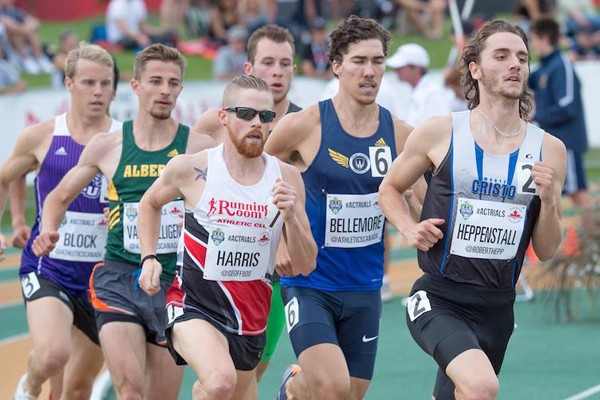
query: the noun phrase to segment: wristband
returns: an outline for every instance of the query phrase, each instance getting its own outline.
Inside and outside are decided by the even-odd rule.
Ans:
[[[151,255],[147,255],[141,259],[139,266],[139,268],[142,268],[145,261],[146,261],[150,259],[154,259],[158,261],[158,259],[157,255],[153,254],[149,254]]]

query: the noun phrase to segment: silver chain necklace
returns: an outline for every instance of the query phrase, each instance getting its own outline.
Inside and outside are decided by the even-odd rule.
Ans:
[[[521,134],[522,133],[524,124],[521,123],[520,126],[519,130],[513,133],[506,133],[499,129],[495,124],[485,113],[481,111],[477,108],[473,109],[473,111],[475,111],[484,117],[491,125],[496,131],[497,133],[506,138],[509,138],[517,136]]]

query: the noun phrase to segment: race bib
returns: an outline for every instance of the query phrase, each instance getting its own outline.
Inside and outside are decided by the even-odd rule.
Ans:
[[[522,205],[496,202],[474,199],[459,198],[457,213],[454,226],[450,254],[471,258],[494,259],[507,260],[512,259],[516,255],[523,231],[526,213],[526,206]]]
[[[288,333],[299,323],[299,303],[296,297],[294,297],[285,305],[286,325]]]
[[[370,146],[369,149],[369,155],[371,167],[372,175],[374,177],[384,177],[387,173],[392,163],[392,155],[391,150],[389,146]]]
[[[184,212],[183,200],[177,200],[164,205],[162,209],[160,229],[156,250],[157,254],[177,253],[179,239],[181,232],[181,224]],[[140,254],[140,250],[138,233],[137,218],[139,211],[139,203],[123,203],[123,244],[126,251],[136,254]]]
[[[39,281],[35,272],[30,272],[29,274],[25,275],[21,278],[21,284],[23,292],[25,298],[29,299],[32,295],[40,289],[40,285]]]
[[[67,211],[58,230],[59,236],[59,240],[56,244],[56,246],[49,256],[54,259],[79,262],[99,262],[103,260],[106,246],[108,231],[107,227],[108,223],[104,214],[92,214],[79,212]]]
[[[342,248],[365,247],[380,242],[382,238],[385,218],[379,206],[377,199],[377,193],[360,195],[351,195],[327,194],[327,202],[325,236],[325,246]]]
[[[533,166],[533,164],[529,163],[517,163],[516,167],[517,171],[518,184],[517,185],[517,193],[522,194],[539,195],[537,187],[535,184],[531,175]]]
[[[204,273],[204,279],[220,281],[248,281],[261,279],[265,277],[270,263],[272,234],[271,230],[267,228],[226,226],[210,226]]]

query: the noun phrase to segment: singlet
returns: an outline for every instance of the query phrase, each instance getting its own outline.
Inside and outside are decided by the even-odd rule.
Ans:
[[[286,112],[286,115],[290,113],[298,112],[302,110],[302,108],[290,101],[289,100],[288,108]]]
[[[396,147],[392,115],[384,108],[379,106],[379,127],[372,136],[364,138],[354,137],[342,129],[331,99],[319,102],[320,117],[322,129],[320,147],[313,162],[303,174],[306,191],[306,209],[312,232],[319,249],[316,268],[309,276],[281,277],[282,286],[302,286],[328,291],[363,291],[378,290],[381,286],[383,274],[384,250],[383,238],[385,218],[377,202],[378,187],[396,155]]]
[[[256,184],[248,186],[239,184],[230,175],[223,157],[223,145],[208,150],[208,172],[206,184],[200,200],[192,210],[186,210],[183,235],[184,247],[183,265],[178,275],[180,280],[173,285],[180,285],[184,292],[183,306],[200,312],[229,332],[240,335],[261,335],[265,330],[271,302],[271,278],[274,271],[275,257],[283,226],[283,218],[271,200],[271,190],[277,178],[281,178],[281,172],[277,159],[263,152],[262,156],[266,163],[262,178]]]
[[[133,121],[126,121],[123,125],[123,138],[121,158],[109,186],[109,229],[106,259],[132,264],[136,268],[140,261],[140,250],[137,229],[137,219],[139,202],[145,192],[159,176],[168,161],[177,155],[185,153],[190,129],[186,125],[179,124],[174,140],[165,148],[155,151],[146,151],[139,148],[135,142],[133,132]],[[177,245],[181,230],[179,223],[184,212],[183,201],[179,199],[167,203],[162,210],[160,231],[157,246],[157,252],[158,258],[163,268],[161,279],[170,282],[174,279]]]
[[[515,285],[521,269],[526,249],[530,241],[540,208],[539,196],[535,196],[535,186],[531,179],[531,169],[534,162],[540,160],[544,131],[528,123],[524,140],[519,149],[508,155],[495,155],[484,152],[474,140],[470,128],[470,111],[452,113],[452,136],[449,151],[431,179],[422,210],[422,220],[430,218],[442,218],[446,221],[440,228],[445,236],[426,252],[418,251],[418,260],[420,268],[434,277],[445,278],[455,282],[490,288],[508,289]]]
[[[66,173],[77,164],[84,147],[72,138],[67,123],[67,113],[55,117],[54,131],[50,145],[34,180],[34,189],[36,205],[36,217],[29,240],[22,254],[20,271],[20,276],[36,271],[43,276],[74,292],[85,291],[89,288],[89,279],[93,266],[104,258],[107,233],[107,222],[102,209],[107,206],[105,198],[107,185],[102,174],[97,174],[84,190],[70,204],[58,230],[59,238],[55,248],[48,256],[36,257],[31,248],[34,240],[39,235],[43,204],[47,196],[59,183]],[[121,129],[121,122],[112,120],[110,132]]]

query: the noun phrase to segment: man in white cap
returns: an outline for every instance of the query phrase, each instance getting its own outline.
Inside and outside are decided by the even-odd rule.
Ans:
[[[427,73],[430,62],[429,56],[426,50],[421,46],[415,43],[411,43],[400,46],[393,55],[386,60],[386,65],[393,68],[399,80],[407,83],[411,86],[412,93],[407,107],[402,108],[406,111],[399,110],[397,116],[414,126],[418,125],[424,120],[429,117],[441,115],[445,115],[450,113],[450,99],[449,92],[442,86],[441,81]]]

